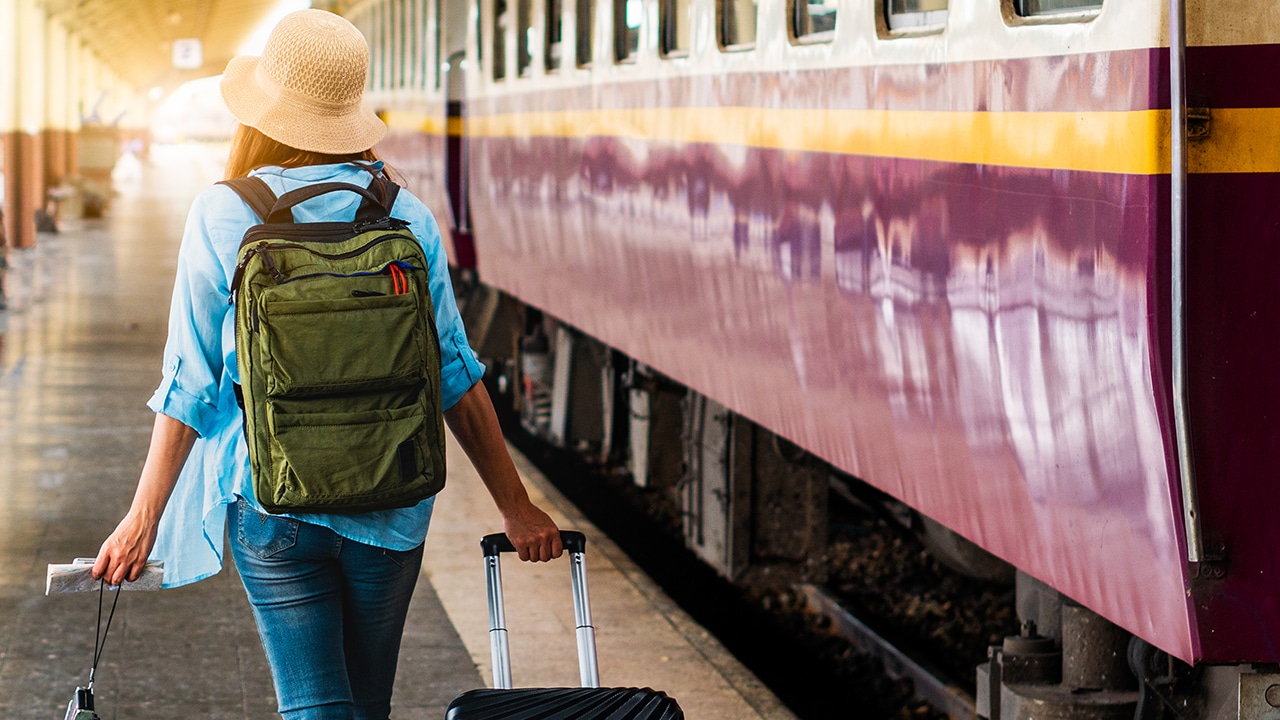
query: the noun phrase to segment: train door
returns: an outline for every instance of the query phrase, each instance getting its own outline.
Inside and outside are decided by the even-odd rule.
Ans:
[[[460,269],[474,269],[476,265],[476,251],[472,229],[468,196],[468,151],[465,133],[466,57],[467,20],[470,8],[467,0],[436,0],[437,60],[442,56],[447,58],[440,68],[446,96],[445,111],[445,182],[447,191],[450,228],[453,238],[457,264]]]
[[[465,77],[465,53],[460,51],[451,55],[446,65],[446,133],[445,162],[446,184],[449,198],[450,224],[459,266],[463,268],[474,268],[476,264],[475,248],[471,225],[468,197],[468,162],[467,141],[464,129]]]

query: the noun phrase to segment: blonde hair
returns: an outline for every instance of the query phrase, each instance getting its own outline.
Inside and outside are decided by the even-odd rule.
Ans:
[[[225,180],[247,176],[254,169],[269,166],[290,168],[355,161],[376,161],[380,159],[372,148],[360,152],[343,154],[328,154],[297,149],[274,140],[253,127],[240,123],[233,137],[225,170]]]

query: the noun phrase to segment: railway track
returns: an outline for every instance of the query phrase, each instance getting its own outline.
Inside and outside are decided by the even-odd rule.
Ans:
[[[846,641],[859,652],[880,661],[886,675],[895,680],[910,681],[915,696],[952,720],[977,720],[974,698],[929,661],[913,657],[883,637],[847,610],[826,590],[816,585],[806,584],[798,587],[811,609],[829,620],[832,632]]]

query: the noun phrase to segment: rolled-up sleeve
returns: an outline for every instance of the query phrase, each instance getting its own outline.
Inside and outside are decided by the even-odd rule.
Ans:
[[[447,410],[459,401],[463,395],[481,379],[485,370],[470,346],[456,301],[448,269],[447,258],[435,220],[425,206],[416,201],[411,213],[410,227],[422,243],[428,263],[428,275],[441,351],[442,409]]]
[[[189,214],[180,249],[169,318],[168,336],[164,352],[163,379],[148,404],[153,411],[167,415],[191,427],[202,437],[206,437],[213,428],[218,409],[219,383],[224,371],[223,328],[229,311],[226,271],[214,250],[205,218],[210,193],[207,191],[196,199]]]

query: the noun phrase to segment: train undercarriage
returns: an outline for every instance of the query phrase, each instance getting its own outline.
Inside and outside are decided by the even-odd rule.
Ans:
[[[592,464],[624,474],[650,498],[690,551],[725,580],[746,588],[816,588],[830,575],[828,551],[829,503],[845,500],[876,509],[912,533],[938,562],[961,575],[1010,586],[1020,630],[989,646],[987,658],[967,658],[976,668],[972,687],[956,688],[950,679],[914,679],[918,695],[950,717],[1014,720],[1076,720],[1188,718],[1280,719],[1280,667],[1249,665],[1187,665],[989,553],[951,530],[840,471],[783,438],[548,315],[484,284],[465,270],[454,279],[473,346],[488,368],[495,405],[509,406],[526,432],[555,447],[568,449]]]

